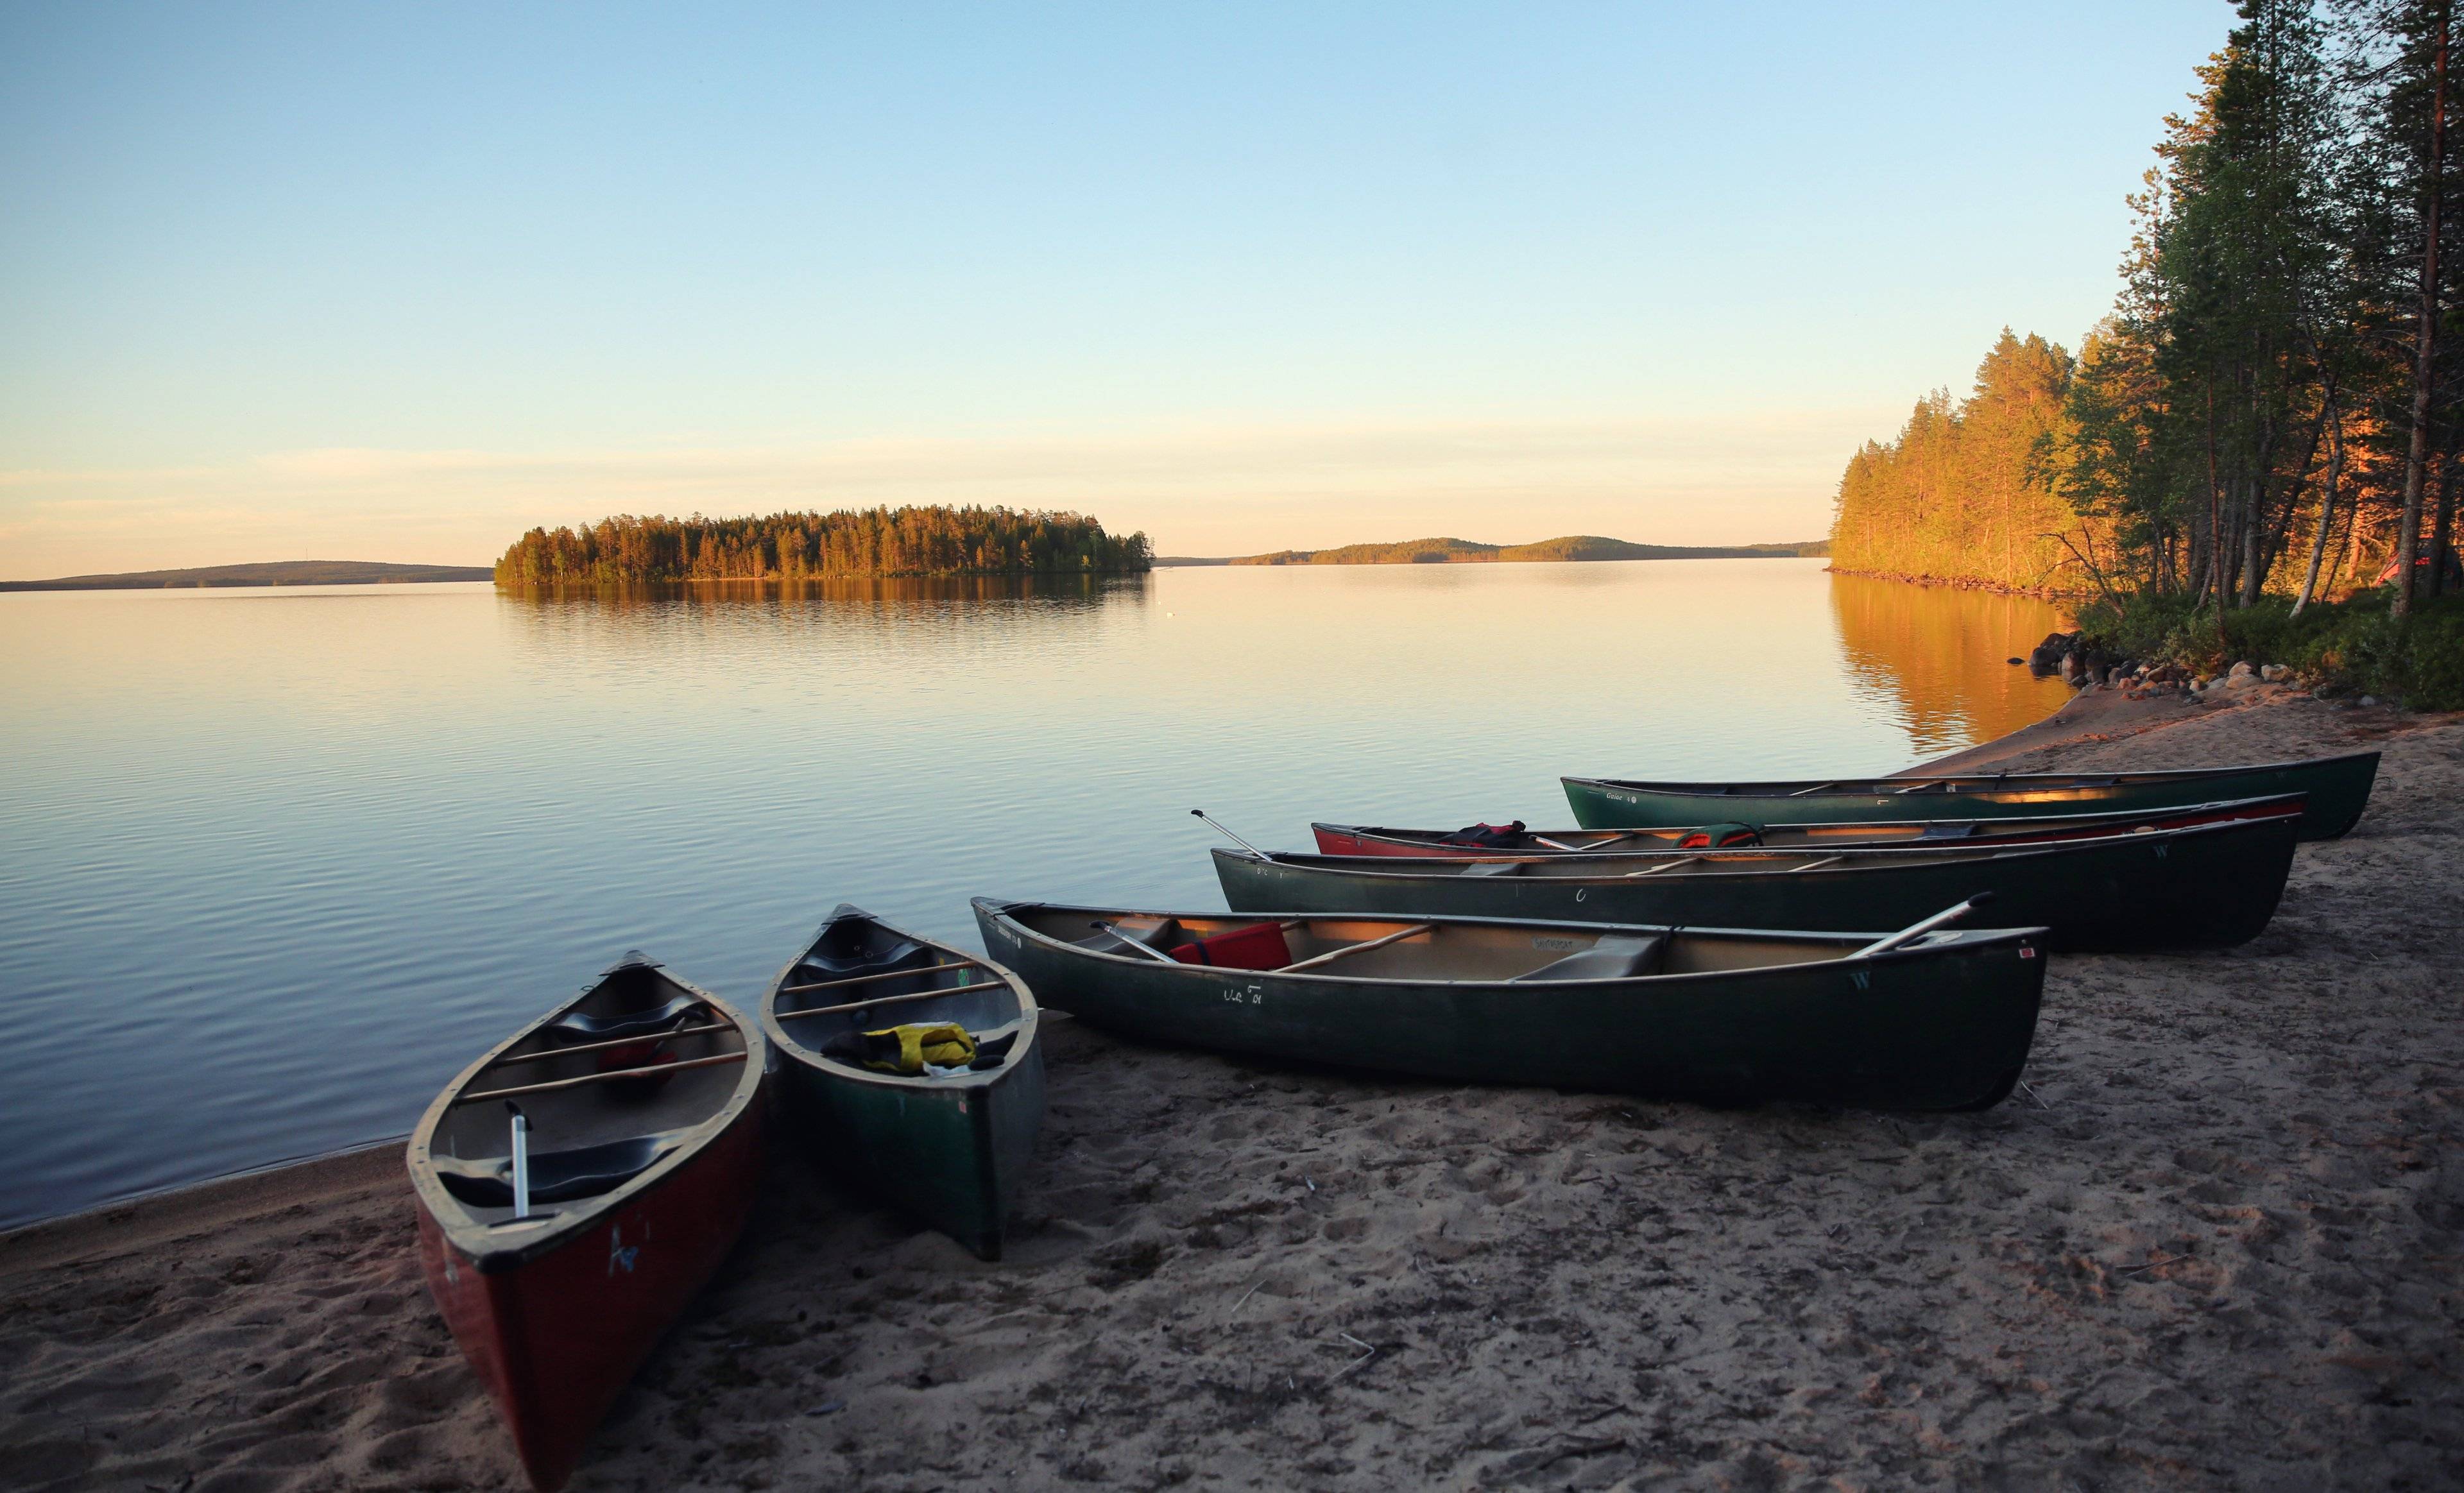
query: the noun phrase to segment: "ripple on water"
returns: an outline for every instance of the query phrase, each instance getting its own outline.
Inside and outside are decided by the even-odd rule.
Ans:
[[[47,1080],[0,1086],[12,1165],[0,1175],[0,1224],[400,1132],[470,1058],[633,946],[725,996],[750,1001],[823,913],[843,898],[937,936],[973,945],[973,894],[1220,907],[1197,804],[1258,840],[1305,843],[1309,819],[1564,822],[1563,772],[1722,777],[1885,769],[2042,715],[2060,696],[1998,663],[2054,627],[2050,607],[1831,581],[1813,560],[1515,566],[1177,570],[1067,595],[958,597],[929,585],[847,595],[516,599],[476,586],[0,596],[0,947],[13,1070]]]

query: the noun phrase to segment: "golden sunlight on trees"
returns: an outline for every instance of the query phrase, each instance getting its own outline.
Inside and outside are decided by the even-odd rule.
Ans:
[[[2464,255],[2440,250],[2464,201],[2446,164],[2452,0],[2243,0],[2224,49],[2201,69],[2193,111],[2168,119],[2143,192],[2129,199],[2138,220],[2114,311],[2088,335],[2076,362],[2040,339],[2003,336],[1959,406],[1941,393],[1923,401],[1896,441],[1859,451],[1841,481],[1833,538],[1837,569],[2028,590],[2168,597],[2184,607],[2246,610],[2270,592],[2291,597],[2297,613],[2314,599],[2386,583],[2394,613],[2456,584],[2451,548],[2464,441],[2464,337],[2439,335],[2464,294]]]
[[[787,513],[733,519],[614,516],[582,528],[534,529],[512,545],[495,566],[495,583],[506,587],[720,580],[799,580],[822,578],[1134,572],[1149,569],[1152,554],[1144,533],[1114,538],[1095,519],[1075,514],[935,506],[820,513]]]

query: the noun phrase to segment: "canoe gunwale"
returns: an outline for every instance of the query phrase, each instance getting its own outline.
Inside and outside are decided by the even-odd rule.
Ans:
[[[2076,854],[2121,845],[2173,844],[2201,835],[2235,833],[2302,818],[2300,808],[2161,830],[2101,834],[2057,841],[1998,845],[1991,842],[1963,845],[1955,842],[1820,848],[1738,846],[1715,849],[1517,853],[1479,853],[1459,857],[1333,856],[1306,852],[1274,852],[1262,856],[1227,845],[1210,847],[1218,860],[1254,861],[1294,871],[1395,881],[1457,880],[1463,871],[1417,868],[1419,863],[1434,862],[1453,867],[1475,864],[1521,864],[1554,867],[1615,862],[1669,866],[1682,859],[1759,860],[1841,858],[1845,865],[1731,869],[1714,873],[1721,879],[1809,875],[1835,877],[1933,862],[1960,864]],[[1596,876],[1556,875],[1532,879],[1550,884],[1612,884],[1624,878],[1605,873]]]
[[[1658,796],[1695,798],[1715,801],[1725,799],[1761,797],[1868,797],[1881,792],[1915,798],[1905,790],[1918,785],[1968,783],[2046,788],[2090,784],[2155,783],[2203,778],[2229,779],[2238,776],[2318,768],[2380,759],[2382,752],[2369,750],[2321,757],[2212,768],[2146,769],[2068,773],[1930,773],[1910,768],[1898,775],[1846,777],[1829,779],[1761,780],[1729,782],[1711,792],[1701,782],[1634,779],[1564,775],[1560,782],[1595,788],[1650,792]]]
[[[624,960],[594,979],[575,996],[531,1021],[465,1067],[431,1102],[413,1130],[406,1151],[406,1164],[421,1206],[434,1220],[448,1247],[464,1255],[482,1275],[504,1272],[557,1250],[686,1171],[715,1142],[760,1110],[756,1106],[768,1071],[767,1040],[758,1024],[713,993],[650,961],[638,961],[705,1004],[733,1026],[745,1050],[735,1087],[716,1112],[687,1128],[654,1131],[677,1136],[677,1145],[656,1162],[607,1192],[539,1217],[530,1229],[518,1231],[512,1223],[475,1223],[446,1190],[431,1156],[434,1132],[469,1087],[509,1051],[586,999],[608,977],[635,962]]]
[[[1887,935],[1890,931],[1849,933],[1437,914],[1423,917],[1369,912],[1259,911],[1227,913],[1102,909],[1069,904],[978,897],[971,901],[1018,936],[1070,956],[1099,959],[1161,975],[1170,973],[1154,961],[1084,946],[1040,932],[1010,915],[1016,911],[1041,909],[1130,915],[1264,922],[1273,920],[1412,923],[1566,932],[1596,935],[1605,932],[1660,934],[1673,939],[1685,935],[1710,935],[1768,941],[1837,943],[1853,949]],[[2043,927],[1943,930],[1954,936],[1932,942],[1921,941],[1873,954],[1740,968],[1549,981],[1544,985],[1512,978],[1447,980],[1435,977],[1352,976],[1309,970],[1291,973],[1176,964],[1186,975],[1320,982],[1331,985],[1418,987],[1441,984],[1534,991],[1612,985],[1646,988],[1862,963],[1878,964],[1925,957],[1955,948],[1973,950],[2034,939],[2041,943],[2050,930]]]
[[[781,971],[764,993],[759,1007],[759,1022],[767,1040],[783,1060],[836,1081],[885,1089],[942,1093],[994,1087],[1025,1059],[1039,1033],[1041,1010],[1022,977],[998,962],[894,926],[860,909],[850,907],[821,923],[797,955]],[[1018,1003],[1017,1037],[1003,1062],[995,1068],[939,1077],[883,1073],[834,1059],[798,1042],[779,1019],[776,1007],[781,988],[832,926],[847,916],[857,916],[931,950],[983,969],[1006,985]]]
[[[2265,818],[2276,812],[2299,815],[2305,812],[2306,792],[2297,790],[2155,809],[2129,809],[2022,819],[1990,815],[1948,816],[1932,820],[1771,822],[1755,826],[1764,834],[1820,833],[1827,837],[1857,827],[1907,831],[1879,842],[1847,841],[1824,845],[1705,847],[1722,851],[1766,849],[1802,853],[1907,847],[1922,845],[1929,848],[1984,848],[1997,844],[2000,833],[2033,840],[2083,839],[2123,831],[2108,826],[2152,819],[2231,814],[2243,818]],[[1330,832],[1364,842],[1412,846],[1412,855],[1375,858],[1461,860],[1507,858],[1559,861],[1588,858],[1656,854],[1652,846],[1580,845],[1569,850],[1505,848],[1443,844],[1441,837],[1455,831],[1316,821],[1311,833]],[[1705,824],[1607,828],[1575,826],[1526,831],[1527,836],[1676,836],[1708,827]],[[1941,824],[1966,824],[1985,830],[1979,838],[1924,837],[1923,828]]]

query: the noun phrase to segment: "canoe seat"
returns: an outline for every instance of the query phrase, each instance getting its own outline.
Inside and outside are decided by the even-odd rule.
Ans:
[[[1514,977],[1510,982],[1531,982],[1630,978],[1653,974],[1660,961],[1666,940],[1660,934],[1633,936],[1616,935],[1601,937],[1593,948],[1568,955],[1538,969]]]
[[[568,1150],[533,1153],[529,1159],[530,1197],[533,1204],[569,1201],[610,1193],[659,1161],[682,1142],[678,1134],[660,1133]],[[514,1203],[511,1158],[476,1161],[433,1156],[433,1163],[448,1193],[466,1205],[480,1207],[511,1207]]]
[[[1465,876],[1478,877],[1493,877],[1513,876],[1520,873],[1525,863],[1517,861],[1477,862],[1468,866],[1461,873]]]
[[[838,977],[922,966],[938,962],[933,952],[914,940],[901,938],[888,950],[876,955],[868,955],[859,948],[846,955],[828,952],[817,946],[799,960],[799,967],[816,971],[825,977]]]
[[[695,997],[680,996],[651,1010],[596,1018],[581,1012],[568,1013],[543,1029],[552,1041],[575,1043],[649,1036],[674,1029],[702,1009],[702,1002]]]

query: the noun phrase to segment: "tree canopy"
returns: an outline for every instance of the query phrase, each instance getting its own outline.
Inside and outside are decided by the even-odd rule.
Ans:
[[[2446,162],[2453,0],[2243,0],[2223,48],[2199,70],[2190,112],[2167,118],[2142,191],[2128,198],[2137,220],[2115,306],[2071,355],[2040,338],[2002,335],[1966,400],[1928,395],[1892,444],[1868,443],[1843,473],[1834,525],[1835,565],[1847,570],[2076,593],[2155,592],[2219,608],[2251,606],[2269,590],[2307,599],[2392,580],[2395,610],[2453,583],[2446,567],[2427,561],[2451,544],[2464,423],[2464,340],[2446,326],[2464,288],[2464,259],[2449,242],[2463,197]]]

